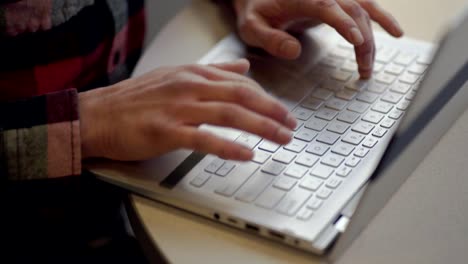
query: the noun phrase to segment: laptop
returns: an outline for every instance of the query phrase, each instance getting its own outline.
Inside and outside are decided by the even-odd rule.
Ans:
[[[252,65],[249,76],[259,82],[265,90],[281,100],[299,120],[292,142],[285,146],[279,146],[248,133],[228,128],[204,125],[200,128],[250,147],[256,154],[251,162],[235,162],[186,150],[175,151],[151,160],[138,162],[100,161],[89,165],[89,169],[101,178],[129,189],[150,198],[226,225],[317,254],[324,254],[335,242],[338,249],[346,248],[401,184],[424,155],[411,155],[402,161],[400,157],[415,140],[419,140],[424,129],[447,104],[462,85],[457,84],[467,79],[465,48],[468,37],[468,18],[464,15],[447,32],[438,49],[432,44],[407,38],[397,40],[376,31],[377,53],[373,79],[367,81],[359,80],[351,46],[344,41],[334,30],[326,26],[310,30],[300,38],[304,47],[302,56],[294,61],[284,61],[270,57],[262,51],[246,48],[234,34],[226,37],[198,62],[202,64],[228,61],[244,57],[248,58]],[[426,148],[448,129],[449,121],[455,118],[443,118],[431,136],[425,138]],[[454,50],[461,54],[453,57]],[[360,201],[364,193],[365,199]]]

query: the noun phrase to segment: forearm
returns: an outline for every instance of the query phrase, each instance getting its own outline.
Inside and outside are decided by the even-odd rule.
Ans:
[[[54,178],[72,175],[79,175],[81,171],[81,157],[80,134],[78,112],[78,98],[76,90],[72,89],[48,94],[21,101],[0,104],[0,169],[1,177],[10,180],[20,180]]]

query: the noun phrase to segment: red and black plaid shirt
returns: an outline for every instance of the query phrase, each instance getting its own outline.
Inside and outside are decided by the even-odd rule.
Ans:
[[[81,151],[77,92],[109,85],[128,77],[133,69],[141,53],[145,29],[144,6],[143,0],[0,0],[0,178],[14,180],[46,178],[53,178],[81,174]]]

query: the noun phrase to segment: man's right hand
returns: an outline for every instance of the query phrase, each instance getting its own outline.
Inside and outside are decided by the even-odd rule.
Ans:
[[[140,77],[124,81],[106,88],[92,90],[79,95],[82,150],[82,158],[101,157],[119,160],[138,160],[151,158],[174,150],[183,148],[217,155],[223,159],[250,160],[253,155],[251,150],[233,142],[221,138],[198,128],[200,124],[210,124],[235,128],[252,133],[279,144],[287,144],[291,139],[291,131],[296,125],[295,119],[281,103],[264,92],[258,84],[243,75],[249,70],[249,63],[245,59],[230,63],[206,66],[194,65],[160,68]]]

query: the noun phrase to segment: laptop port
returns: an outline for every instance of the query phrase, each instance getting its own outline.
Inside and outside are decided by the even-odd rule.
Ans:
[[[259,227],[256,226],[251,224],[246,223],[245,226],[246,229],[250,231],[257,232],[259,232]]]
[[[284,240],[285,238],[286,237],[282,234],[271,230],[269,230],[269,234],[270,236],[280,240]]]
[[[227,218],[227,221],[232,224],[238,224],[238,221],[236,219],[232,218]]]
[[[214,217],[215,220],[219,220],[220,219],[220,215],[218,213],[214,213],[213,217]]]

